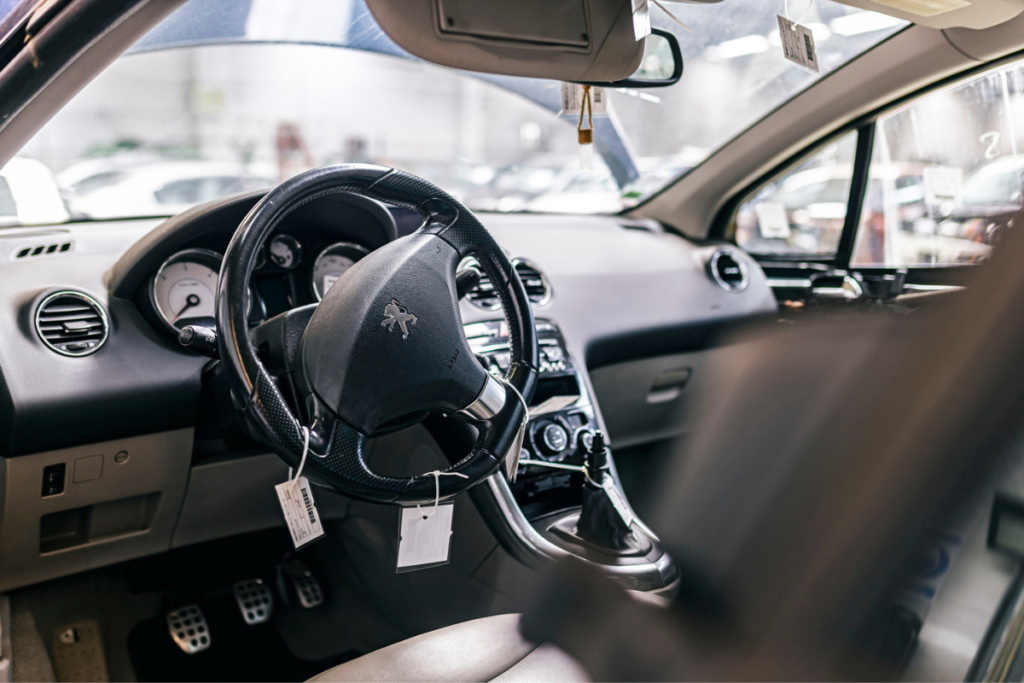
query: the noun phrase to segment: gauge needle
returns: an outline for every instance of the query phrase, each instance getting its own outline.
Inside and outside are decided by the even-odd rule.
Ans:
[[[200,304],[200,299],[198,295],[194,294],[189,294],[186,299],[186,304],[175,316],[172,321],[172,323],[174,322],[184,314],[187,310]]]

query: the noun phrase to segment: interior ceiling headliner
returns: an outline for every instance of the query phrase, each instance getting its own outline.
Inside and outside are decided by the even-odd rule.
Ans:
[[[924,26],[937,29],[958,28],[985,29],[1004,23],[1024,12],[1024,0],[836,0],[844,4],[889,15]]]

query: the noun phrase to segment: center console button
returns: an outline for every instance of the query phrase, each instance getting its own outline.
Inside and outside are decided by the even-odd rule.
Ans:
[[[568,444],[568,435],[563,427],[557,424],[552,423],[544,427],[542,434],[542,440],[545,451],[550,455],[556,455],[564,450]]]

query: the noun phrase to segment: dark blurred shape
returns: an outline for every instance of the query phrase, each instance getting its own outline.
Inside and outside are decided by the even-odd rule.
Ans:
[[[588,567],[567,564],[551,577],[522,625],[527,636],[552,641],[580,660],[596,680],[888,680],[896,677],[915,645],[920,623],[897,608],[894,595],[931,530],[957,513],[966,497],[985,482],[1018,441],[1024,398],[1024,271],[1016,261],[1024,236],[1017,230],[962,296],[907,317],[855,316],[750,330],[719,351],[701,377],[698,428],[663,473],[667,484],[652,526],[682,569],[679,595],[670,609],[656,610],[633,599]]]

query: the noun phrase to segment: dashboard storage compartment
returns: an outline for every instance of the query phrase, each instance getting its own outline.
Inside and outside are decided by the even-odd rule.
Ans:
[[[192,455],[193,429],[187,428],[15,457],[0,459],[2,514],[0,521],[0,592],[93,568],[169,550],[188,480]],[[55,486],[40,491],[45,473],[62,464],[66,470],[62,490]]]
[[[145,531],[151,527],[161,497],[161,493],[153,493],[47,514],[40,519],[39,553],[44,554],[94,542],[117,538]]]

